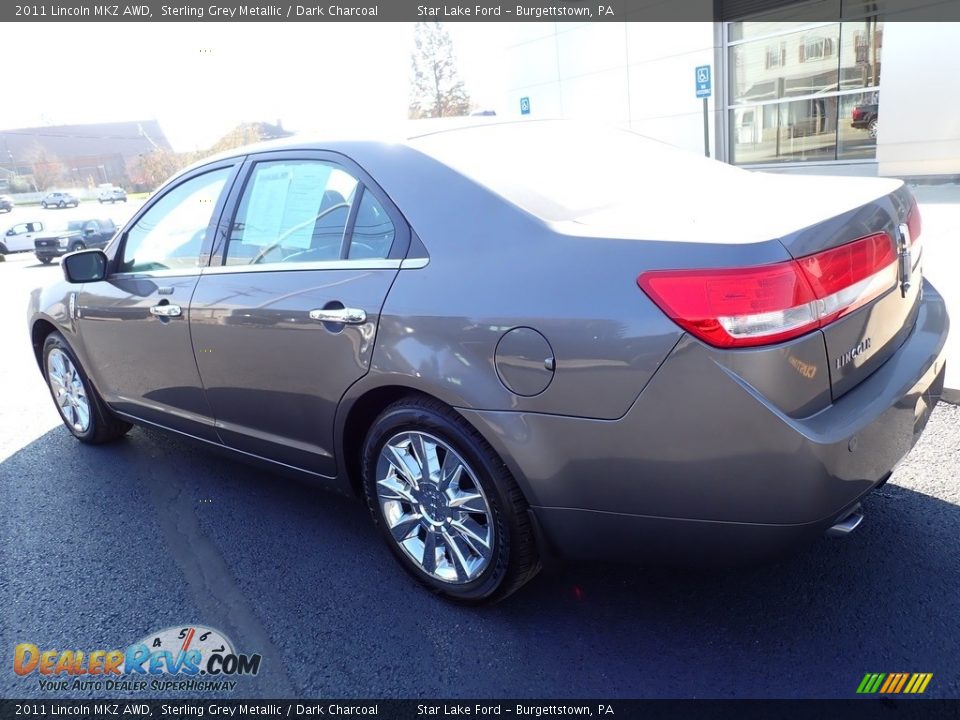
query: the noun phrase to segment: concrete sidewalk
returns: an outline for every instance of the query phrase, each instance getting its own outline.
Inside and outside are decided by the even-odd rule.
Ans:
[[[923,267],[924,274],[945,298],[952,323],[947,349],[947,367],[945,400],[960,405],[960,184],[944,184],[940,185],[910,185],[918,200],[922,217]]]

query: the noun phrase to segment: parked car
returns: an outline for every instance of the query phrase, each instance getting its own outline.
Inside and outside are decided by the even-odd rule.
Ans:
[[[15,202],[11,195],[0,195],[0,211],[7,212],[11,212],[15,206]]]
[[[102,204],[106,202],[114,203],[119,201],[122,202],[127,202],[127,197],[126,193],[122,188],[116,187],[102,187],[98,189],[98,201]]]
[[[25,222],[15,224],[4,231],[3,235],[0,239],[0,254],[3,254],[34,251],[34,237],[43,230],[43,223],[39,222]]]
[[[33,248],[38,259],[45,264],[49,264],[53,259],[69,253],[88,248],[100,248],[105,247],[111,238],[116,234],[117,228],[113,220],[109,219],[72,220],[58,229],[49,229],[36,235]]]
[[[908,187],[894,179],[790,176],[749,172],[627,133],[556,121],[487,123],[398,141],[309,142],[295,138],[197,164],[168,182],[135,214],[105,251],[89,250],[64,257],[64,279],[30,295],[29,328],[36,358],[68,431],[85,444],[116,440],[136,422],[164,428],[365,498],[378,531],[402,567],[433,591],[467,603],[500,599],[536,575],[542,555],[629,561],[682,557],[725,562],[774,553],[819,535],[848,535],[864,518],[861,504],[914,445],[943,389],[948,319],[943,298],[922,275],[919,212]]]
[[[44,209],[51,207],[63,208],[69,206],[77,207],[79,204],[79,200],[71,194],[66,192],[49,192],[41,201],[41,205]]]
[[[851,126],[855,128],[868,130],[871,137],[875,138],[877,136],[878,122],[878,103],[868,103],[859,105],[853,108],[851,115]]]

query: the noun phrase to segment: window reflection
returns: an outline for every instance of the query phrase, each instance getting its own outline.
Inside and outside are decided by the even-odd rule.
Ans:
[[[738,164],[869,158],[875,157],[883,24],[874,17],[858,21],[802,26],[796,23],[732,23],[728,26],[729,48],[729,121],[733,162]]]

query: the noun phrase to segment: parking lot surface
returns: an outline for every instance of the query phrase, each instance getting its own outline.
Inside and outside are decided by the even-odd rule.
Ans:
[[[222,630],[243,652],[263,654],[261,674],[238,680],[238,697],[599,697],[852,697],[865,672],[932,672],[926,697],[960,697],[960,649],[956,630],[960,598],[960,407],[942,404],[935,409],[925,434],[885,487],[866,500],[863,526],[845,540],[824,539],[772,564],[720,571],[582,564],[550,569],[514,596],[494,607],[472,609],[451,605],[421,590],[397,565],[374,532],[362,504],[235,462],[175,436],[136,428],[117,445],[83,447],[61,426],[28,344],[25,321],[26,296],[33,287],[58,277],[60,270],[24,255],[0,264],[0,330],[3,349],[0,428],[0,618],[0,697],[104,696],[93,692],[45,694],[33,676],[19,679],[9,668],[13,645],[29,641],[45,649],[119,649],[161,628],[197,623]],[[952,250],[937,247],[930,255],[946,258]]]

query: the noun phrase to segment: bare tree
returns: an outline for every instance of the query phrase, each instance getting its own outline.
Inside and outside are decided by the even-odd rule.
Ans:
[[[162,149],[158,149],[141,155],[135,171],[136,182],[151,189],[155,189],[178,171],[182,169],[194,161],[194,156],[190,154],[180,154]]]
[[[470,107],[470,99],[457,69],[452,40],[440,22],[418,22],[415,27],[415,49],[412,55],[411,99],[408,116],[412,119],[438,117],[459,116],[468,114]]]
[[[38,144],[28,153],[27,159],[32,168],[32,174],[34,182],[38,190],[43,191],[48,189],[57,184],[63,177],[66,169],[58,157]]]

